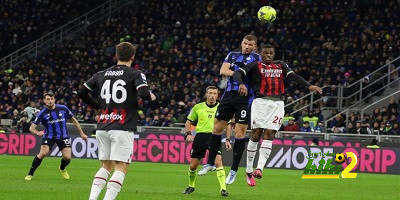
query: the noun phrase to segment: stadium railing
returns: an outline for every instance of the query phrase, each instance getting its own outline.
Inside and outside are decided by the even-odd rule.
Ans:
[[[336,107],[321,107],[321,110],[330,110],[335,109],[346,112],[346,111],[342,109],[353,109],[358,106],[358,109],[362,109],[363,103],[366,99],[368,99],[390,87],[399,87],[398,83],[400,79],[391,80],[391,75],[399,71],[400,67],[391,68],[391,65],[400,59],[400,55],[393,60],[370,73],[363,78],[346,87],[341,86],[337,86],[337,96],[323,96],[326,98],[331,98],[336,99]],[[313,109],[313,105],[314,106],[325,98],[315,99],[315,93],[312,92],[290,103],[285,105],[285,109],[292,105],[294,105],[302,99],[304,100],[308,99],[310,100],[309,104],[304,106],[301,108],[291,112],[291,114],[295,113],[303,109],[308,108]],[[375,84],[384,84],[381,88],[374,90]],[[371,79],[366,86],[363,82],[364,78],[366,78]],[[354,91],[353,93],[348,95],[344,91]],[[374,80],[373,77],[380,77]],[[368,92],[369,89],[372,92]]]
[[[47,50],[56,43],[60,43],[70,36],[80,31],[85,30],[92,24],[111,16],[117,11],[121,9],[125,5],[134,3],[136,1],[122,0],[110,0],[105,3],[97,7],[85,14],[52,31],[43,36],[27,45],[4,57],[0,61],[0,70],[12,68],[17,65],[24,61],[25,59],[33,57],[37,57],[39,53]]]
[[[396,92],[388,94],[384,97],[379,100],[366,105],[365,106],[361,108],[361,102],[357,104],[356,103],[352,105],[337,114],[344,114],[346,118],[345,123],[346,121],[346,128],[348,124],[348,119],[349,115],[352,111],[361,113],[361,120],[364,120],[364,113],[365,115],[367,109],[369,109],[383,101],[388,99],[394,96],[398,96],[400,93],[400,91],[396,91]],[[373,91],[372,90],[370,94],[363,98],[360,96],[362,102],[366,100],[371,97],[378,92],[382,92],[385,89],[389,89],[390,86],[396,86],[397,89],[398,87],[398,81],[400,81],[400,76],[385,86],[378,90]],[[375,83],[378,81],[386,78],[386,74],[385,76],[383,76],[364,88],[365,89],[369,88],[370,87]],[[332,116],[331,118],[325,120],[325,127],[328,127],[328,125],[335,117],[336,116]],[[359,93],[362,95],[362,92]],[[400,69],[400,67],[396,69]],[[390,75],[390,73],[387,74]]]

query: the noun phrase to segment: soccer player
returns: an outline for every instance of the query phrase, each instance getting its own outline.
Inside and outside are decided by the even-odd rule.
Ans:
[[[79,97],[85,102],[96,110],[101,109],[96,132],[96,139],[98,143],[99,153],[99,159],[101,162],[101,166],[94,177],[89,199],[97,199],[102,190],[107,183],[107,189],[104,199],[115,199],[120,191],[127,173],[133,152],[134,132],[136,128],[138,102],[137,101],[138,95],[144,100],[156,100],[154,94],[149,91],[145,75],[139,70],[132,68],[131,65],[135,57],[136,49],[131,43],[123,42],[116,46],[116,52],[117,64],[103,71],[98,72],[85,83],[78,93]],[[93,90],[100,90],[100,105],[88,94]],[[107,180],[113,170],[115,170],[108,183]]]
[[[244,63],[236,63],[242,67],[234,73],[233,77],[239,84],[239,91],[240,95],[246,96],[248,92],[246,87],[242,78],[244,76],[251,78],[253,90],[255,91],[255,98],[251,107],[251,127],[252,131],[247,150],[247,157],[246,176],[248,185],[255,186],[256,184],[254,177],[260,179],[262,176],[262,171],[268,159],[272,149],[272,141],[276,132],[279,130],[284,114],[284,102],[281,100],[285,90],[284,83],[285,77],[289,77],[299,84],[307,88],[313,92],[318,92],[322,95],[322,89],[317,86],[311,85],[305,80],[290,69],[287,64],[281,61],[273,61],[275,53],[273,46],[268,44],[261,47],[261,52],[262,62],[256,62],[245,65]],[[253,162],[257,149],[258,142],[263,131],[264,131],[264,139],[260,146],[258,163],[255,171],[253,174]]]
[[[39,113],[35,118],[31,125],[29,129],[32,133],[39,136],[43,136],[42,144],[39,152],[32,162],[30,170],[28,174],[25,178],[25,180],[32,180],[34,173],[41,163],[43,159],[47,156],[50,150],[55,143],[58,147],[62,154],[61,165],[60,163],[59,169],[61,174],[64,179],[68,180],[70,177],[68,173],[65,169],[69,164],[71,160],[71,150],[70,137],[68,133],[66,121],[71,118],[73,124],[78,130],[82,138],[87,142],[87,137],[81,128],[79,123],[72,113],[67,107],[63,105],[55,104],[55,95],[50,92],[44,94],[43,99],[45,106]],[[41,123],[45,127],[45,131],[39,131],[35,128]]]
[[[185,127],[186,133],[185,137],[188,142],[193,141],[191,152],[191,159],[188,173],[189,179],[189,185],[183,193],[184,194],[188,194],[192,193],[195,189],[196,171],[201,159],[205,157],[206,151],[209,146],[213,128],[214,124],[214,120],[218,105],[217,100],[218,92],[218,88],[214,86],[209,86],[206,90],[206,101],[195,105],[188,116]],[[228,193],[226,189],[225,178],[225,173],[224,169],[222,165],[221,150],[219,150],[215,160],[215,165],[217,173],[217,177],[220,185],[220,191],[222,196],[228,196]],[[196,136],[194,137],[191,133],[191,125],[196,125]],[[230,132],[228,129],[227,134],[227,138],[230,137]],[[227,144],[227,148],[230,149],[230,144]]]
[[[233,164],[226,180],[226,184],[231,184],[235,181],[238,168],[245,146],[244,138],[250,119],[250,106],[253,99],[253,92],[250,88],[248,96],[240,96],[238,93],[239,85],[231,76],[239,67],[233,63],[235,62],[250,63],[257,61],[261,61],[261,58],[259,54],[253,52],[257,46],[257,38],[252,35],[246,35],[241,42],[241,52],[230,52],[225,59],[223,64],[220,70],[220,74],[223,75],[228,76],[228,80],[226,89],[217,110],[213,132],[210,144],[210,152],[208,162],[209,163],[202,168],[206,171],[210,170],[214,164],[214,160],[221,145],[221,134],[226,127],[230,119],[235,115],[236,126],[235,127],[235,140],[233,150]],[[244,83],[248,86],[250,80],[246,78]]]

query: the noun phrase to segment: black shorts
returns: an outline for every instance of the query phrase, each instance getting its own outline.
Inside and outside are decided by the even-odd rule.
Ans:
[[[65,148],[68,147],[70,148],[71,146],[70,142],[70,138],[58,139],[53,139],[43,138],[42,145],[46,145],[49,146],[50,151],[51,150],[53,145],[56,143],[60,151]]]
[[[217,109],[217,112],[215,117],[219,120],[230,121],[233,116],[234,113],[235,115],[235,121],[236,123],[245,124],[249,124],[250,122],[251,103],[254,98],[253,97],[245,96],[241,96],[236,92],[238,91],[234,91],[232,92],[228,92],[224,94]]]
[[[205,157],[206,152],[210,145],[210,142],[212,135],[211,133],[197,133],[193,141],[191,152],[191,158],[196,158],[200,159]],[[222,153],[222,149],[221,146],[217,154],[221,155]]]

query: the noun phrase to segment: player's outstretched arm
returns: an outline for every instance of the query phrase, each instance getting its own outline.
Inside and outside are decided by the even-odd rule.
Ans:
[[[307,88],[312,92],[317,92],[321,94],[322,94],[322,89],[320,87],[313,85],[312,85],[309,83],[304,79],[300,76],[293,72],[292,72],[288,74],[288,78],[289,77],[295,81],[297,83],[301,85],[306,87]]]
[[[80,125],[80,124],[76,118],[72,116],[71,119],[71,120],[73,124],[78,130],[81,138],[85,141],[87,141],[88,136],[87,138],[87,136],[83,131]]]

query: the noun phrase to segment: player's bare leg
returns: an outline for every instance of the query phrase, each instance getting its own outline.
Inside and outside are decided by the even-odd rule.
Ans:
[[[258,143],[259,143],[260,137],[263,129],[259,128],[255,128],[257,129],[253,129],[251,134],[249,142],[247,148],[247,156],[246,171],[247,177],[246,175],[247,184],[252,187],[256,185],[256,183],[253,174],[253,164],[255,155],[256,155]]]
[[[40,165],[43,159],[48,155],[49,151],[49,146],[45,145],[41,145],[40,151],[37,155],[32,162],[30,170],[28,174],[25,178],[25,180],[32,180],[33,175],[36,170]]]
[[[191,158],[188,172],[189,180],[189,185],[185,190],[183,193],[184,194],[189,194],[193,192],[194,192],[195,188],[195,181],[197,176],[196,171],[199,165],[200,161],[198,158]]]
[[[61,165],[60,163],[59,169],[61,174],[64,179],[69,180],[70,177],[68,173],[65,169],[66,166],[69,165],[69,164],[71,160],[71,149],[70,147],[66,147],[61,150],[62,154]]]
[[[214,166],[215,160],[216,157],[221,146],[221,136],[224,130],[227,126],[228,122],[224,120],[220,120],[216,119],[214,121],[213,133],[210,142],[209,156],[208,163],[209,165]]]
[[[97,199],[102,190],[106,184],[111,171],[113,171],[115,167],[115,162],[110,160],[105,160],[107,161],[101,161],[101,167],[96,174],[94,178],[91,190],[89,199],[92,200],[93,200]]]
[[[257,167],[254,173],[254,176],[259,179],[262,178],[262,170],[263,170],[268,159],[271,153],[272,149],[272,145],[275,134],[278,131],[266,129],[264,132],[264,139],[262,143],[261,144],[259,151],[259,157]]]
[[[235,140],[233,150],[233,161],[230,172],[229,173],[226,180],[226,184],[231,184],[235,181],[239,165],[245,148],[245,141],[244,139],[248,125],[247,124],[243,124],[237,123],[235,127]]]
[[[104,200],[114,200],[120,191],[124,181],[124,179],[128,171],[129,163],[122,162],[118,161],[114,161],[115,163],[115,170],[113,174],[109,180],[107,184],[107,190],[105,195]]]

